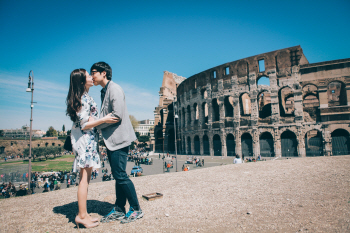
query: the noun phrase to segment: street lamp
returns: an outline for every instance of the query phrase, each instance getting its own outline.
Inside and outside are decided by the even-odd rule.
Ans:
[[[174,134],[175,138],[175,150],[176,166],[176,172],[178,172],[177,161],[177,144],[176,129],[176,123],[175,119],[179,118],[178,117],[177,113],[176,115],[175,107],[176,97],[174,97],[173,107],[174,115],[173,113],[174,117],[174,132],[175,136]]]
[[[31,173],[31,154],[32,130],[32,122],[33,120],[32,115],[34,103],[33,101],[34,83],[34,74],[32,70],[29,72],[28,83],[28,87],[26,90],[26,92],[31,92],[31,106],[30,104],[31,110],[30,127],[30,136],[29,151],[29,155],[28,180],[28,188],[30,191]]]
[[[165,132],[163,132],[163,173],[166,171],[164,171],[165,167],[164,168],[165,162],[164,164],[165,159],[164,158],[165,158],[164,151],[164,144],[165,136]]]

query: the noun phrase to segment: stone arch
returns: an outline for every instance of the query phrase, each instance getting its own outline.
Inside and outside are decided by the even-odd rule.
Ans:
[[[191,107],[189,104],[187,107],[187,117],[188,115],[187,121],[188,125],[191,125]]]
[[[241,144],[242,154],[242,158],[247,157],[252,157],[253,155],[252,137],[250,133],[243,133],[241,137]]]
[[[233,101],[233,97],[231,96],[225,96],[224,102],[225,110],[225,117],[232,117],[234,116]]]
[[[308,108],[319,107],[319,103],[318,88],[316,85],[312,84],[307,84],[302,87],[303,97],[303,106],[304,108]]]
[[[294,103],[294,92],[292,88],[288,87],[284,87],[279,90],[279,100],[280,110],[280,114],[282,117],[293,116],[294,116],[294,112],[295,108]]]
[[[202,113],[203,119],[203,123],[205,123],[203,124],[208,123],[208,104],[205,102],[203,102],[202,105],[202,111],[203,115]]]
[[[202,99],[207,99],[208,96],[207,91],[206,89],[202,89],[201,91],[201,95]]]
[[[285,130],[281,135],[281,145],[282,157],[297,157],[298,155],[298,147],[297,149],[298,143],[297,138],[295,133],[289,130]]]
[[[312,129],[314,130],[309,130],[309,131],[305,133],[305,145],[306,155],[307,157],[318,156],[322,156],[323,154],[323,145],[322,132],[321,132],[318,130]]]
[[[220,121],[220,110],[218,101],[215,97],[213,100],[212,98],[212,120],[213,122],[218,121]]]
[[[258,102],[259,118],[265,118],[271,116],[271,96],[269,92],[267,91],[263,91],[259,93],[258,98]]]
[[[199,137],[197,134],[194,138],[194,154],[196,155],[200,155],[200,142]]]
[[[260,148],[260,155],[263,157],[273,157],[275,156],[274,147],[274,142],[272,134],[269,132],[265,132],[261,133],[259,138]]]
[[[227,155],[228,156],[235,156],[235,140],[233,134],[229,133],[226,137],[226,139]]]
[[[207,135],[204,135],[203,138],[203,154],[206,155],[210,155],[210,152],[209,139]]]
[[[240,105],[241,115],[245,116],[250,115],[251,115],[251,102],[250,97],[248,93],[243,93],[240,97]]]
[[[192,154],[191,149],[191,139],[188,135],[187,140],[187,154],[191,155]]]
[[[213,141],[213,146],[214,152],[214,156],[219,156],[223,155],[221,153],[222,148],[221,145],[221,140],[219,135],[217,133],[215,136],[214,134]]]
[[[335,155],[346,155],[350,154],[350,140],[349,133],[347,130],[343,129],[336,129],[331,133],[332,143],[332,154]]]
[[[195,120],[199,120],[199,113],[198,104],[196,103],[195,102],[193,106],[194,112]]]
[[[329,83],[327,88],[328,102],[328,107],[337,106],[347,105],[347,96],[346,92],[345,85],[343,82],[339,81],[333,81]]]
[[[261,76],[256,79],[256,85],[259,86],[265,85],[266,86],[270,86],[270,81],[268,77],[263,75],[264,76]]]

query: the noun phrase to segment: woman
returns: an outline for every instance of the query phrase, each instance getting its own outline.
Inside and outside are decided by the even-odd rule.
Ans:
[[[97,106],[93,99],[88,94],[89,88],[93,86],[93,82],[92,78],[85,69],[75,69],[70,76],[70,85],[68,95],[66,100],[67,108],[66,114],[68,115],[73,122],[71,133],[71,139],[73,150],[75,157],[73,168],[74,173],[79,167],[80,171],[80,179],[77,196],[78,198],[78,202],[79,212],[75,219],[77,227],[81,224],[88,228],[97,227],[99,223],[97,218],[92,218],[87,212],[86,203],[87,199],[88,185],[91,178],[92,169],[100,168],[100,160],[97,149],[98,147],[98,134],[94,128],[94,127],[104,123],[118,123],[118,118],[108,115],[100,119],[98,117],[98,113]]]

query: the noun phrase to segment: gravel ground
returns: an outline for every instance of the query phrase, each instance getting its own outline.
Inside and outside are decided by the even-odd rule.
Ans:
[[[306,158],[270,161],[233,165],[233,164],[193,170],[187,172],[169,173],[132,178],[139,198],[141,207],[146,214],[143,218],[132,223],[122,224],[118,222],[102,223],[97,228],[89,229],[81,229],[82,232],[301,232],[350,232],[350,156]],[[79,232],[73,222],[78,210],[76,198],[77,187],[52,192],[0,200],[0,232]],[[109,212],[114,202],[114,181],[93,183],[89,186],[88,211],[92,216],[101,217]],[[159,191],[164,197],[153,201],[147,201],[140,196]]]

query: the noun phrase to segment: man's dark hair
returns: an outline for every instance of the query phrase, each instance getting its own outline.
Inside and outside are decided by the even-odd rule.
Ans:
[[[106,76],[107,80],[111,80],[112,78],[112,70],[111,68],[107,63],[103,62],[98,62],[94,64],[93,64],[90,70],[90,74],[95,68],[98,72],[101,72],[106,71]]]

